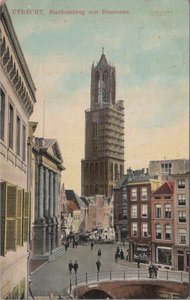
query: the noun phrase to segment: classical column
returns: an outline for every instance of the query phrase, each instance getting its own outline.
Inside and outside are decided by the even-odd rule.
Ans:
[[[44,170],[43,166],[40,166],[40,176],[39,180],[40,178],[39,182],[40,180],[39,193],[39,217],[42,218],[43,218],[43,210],[44,194]]]
[[[49,215],[49,171],[46,167],[45,172],[45,196],[44,211],[44,216],[47,218]]]
[[[53,209],[54,195],[54,186],[53,177],[53,173],[54,172],[50,171],[50,194],[49,201],[49,205],[50,211],[49,209],[50,217],[53,218],[53,213],[54,213]]]
[[[53,214],[56,219],[57,217],[57,208],[58,194],[58,178],[57,174],[54,174],[54,212]]]

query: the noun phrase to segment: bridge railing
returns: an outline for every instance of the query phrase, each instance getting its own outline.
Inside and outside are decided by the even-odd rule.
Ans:
[[[110,271],[106,272],[88,273],[77,275],[73,278],[70,278],[69,289],[69,290],[71,294],[73,288],[78,286],[81,285],[95,283],[107,281],[124,280],[161,280],[165,281],[184,282],[189,282],[189,275],[187,272],[183,272],[166,270],[159,270],[157,276],[157,277],[150,278],[148,271],[148,270],[142,269],[138,269],[130,270],[132,269],[128,270],[124,270],[115,272]]]

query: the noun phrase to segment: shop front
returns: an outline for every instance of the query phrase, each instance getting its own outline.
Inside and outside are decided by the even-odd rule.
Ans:
[[[148,263],[149,261],[149,245],[145,244],[134,244],[133,251],[133,261],[139,261],[143,263]]]
[[[156,249],[156,263],[160,264],[165,265],[171,266],[172,264],[172,248],[170,247],[161,246],[157,246]]]

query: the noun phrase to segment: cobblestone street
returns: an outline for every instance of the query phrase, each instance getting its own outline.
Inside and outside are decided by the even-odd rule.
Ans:
[[[72,249],[66,253],[60,258],[55,261],[46,264],[41,267],[31,274],[31,278],[32,282],[31,289],[34,295],[40,296],[44,295],[48,296],[51,292],[55,295],[63,294],[65,290],[69,288],[70,278],[74,279],[74,272],[70,275],[68,268],[68,264],[70,260],[74,261],[77,260],[79,267],[78,272],[78,276],[82,276],[88,273],[97,273],[96,262],[98,258],[97,254],[99,247],[102,252],[100,273],[112,271],[120,271],[127,270],[137,268],[136,264],[130,263],[119,259],[117,264],[115,261],[115,257],[114,257],[117,246],[119,246],[123,250],[125,254],[127,247],[120,244],[95,244],[93,250],[90,249],[90,245],[86,246],[79,245],[78,248]],[[142,265],[141,268],[145,268]]]

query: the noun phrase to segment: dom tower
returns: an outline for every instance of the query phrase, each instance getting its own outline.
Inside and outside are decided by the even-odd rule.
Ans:
[[[91,74],[91,98],[90,109],[85,112],[85,159],[81,161],[81,175],[82,181],[81,192],[83,196],[93,196],[97,194],[105,195],[107,197],[112,197],[112,189],[123,174],[124,168],[124,110],[123,101],[116,101],[116,78],[115,67],[107,62],[104,52],[101,57],[96,66],[92,65]]]

